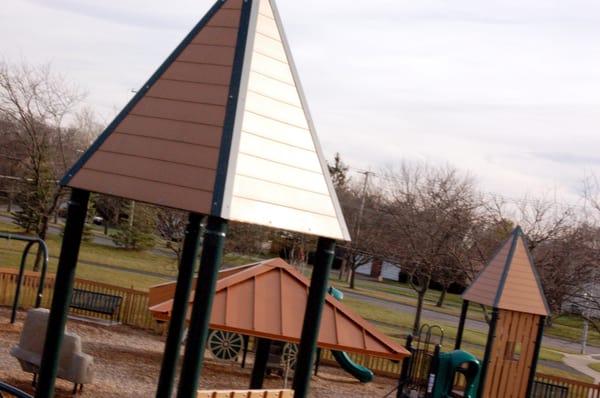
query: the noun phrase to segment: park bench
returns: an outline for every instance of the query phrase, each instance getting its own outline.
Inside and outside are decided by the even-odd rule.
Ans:
[[[287,389],[270,389],[266,390],[199,390],[196,398],[292,398],[294,391]]]
[[[71,308],[102,314],[110,316],[111,322],[118,320],[120,307],[122,302],[122,297],[108,294],[89,291],[81,289],[73,289],[73,292],[70,305]]]

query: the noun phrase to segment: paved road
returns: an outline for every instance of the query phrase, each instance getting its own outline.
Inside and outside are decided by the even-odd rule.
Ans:
[[[413,306],[399,303],[383,299],[368,296],[355,292],[344,290],[345,296],[366,301],[396,311],[401,311],[405,313],[414,314],[417,309]],[[569,341],[547,336],[543,337],[543,345],[547,348],[553,348],[559,350],[566,350],[578,352],[580,348],[580,344]],[[422,316],[423,320],[438,321],[445,322],[458,325],[459,317],[426,309],[423,309]],[[485,332],[488,330],[488,324],[482,321],[467,319],[466,327],[470,329]],[[600,347],[588,346],[588,352],[593,355],[600,354]]]

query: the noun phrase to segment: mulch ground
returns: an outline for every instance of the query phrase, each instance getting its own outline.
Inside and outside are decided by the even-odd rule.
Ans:
[[[121,325],[113,326],[102,326],[85,322],[69,320],[67,328],[82,337],[83,351],[95,357],[95,378],[93,383],[84,387],[81,397],[154,397],[164,345],[164,337],[141,330]],[[361,384],[339,368],[326,366],[321,366],[318,376],[312,376],[310,397],[382,397],[394,388],[395,380],[377,377],[372,383]],[[31,375],[23,372],[18,363],[9,353],[11,347],[17,344],[25,313],[19,313],[18,320],[14,326],[9,323],[10,310],[0,307],[0,379],[28,392],[33,392],[31,385]],[[248,387],[251,369],[241,369],[238,363],[230,362],[222,362],[210,359],[207,354],[200,384],[204,389],[243,389]],[[57,380],[57,397],[71,397],[72,384],[61,380]],[[283,379],[273,376],[265,379],[265,388],[283,388]]]

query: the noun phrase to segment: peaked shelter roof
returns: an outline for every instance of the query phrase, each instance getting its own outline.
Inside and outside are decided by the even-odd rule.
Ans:
[[[91,147],[62,179],[62,185],[223,218],[345,240],[350,238],[316,133],[274,0],[219,0],[148,80]]]
[[[523,232],[520,227],[516,227],[508,239],[502,243],[490,260],[474,281],[462,295],[463,299],[496,308],[546,316],[550,313],[543,290],[542,286],[531,255],[528,249]]]
[[[280,258],[276,258],[251,265],[237,268],[235,273],[228,269],[218,281],[212,310],[210,328],[237,332],[243,334],[283,341],[299,342],[301,334],[304,313],[308,296],[309,280]],[[367,354],[392,359],[400,359],[409,355],[405,349],[380,332],[372,325],[333,297],[327,295],[322,317],[318,342],[318,346],[329,349]],[[149,307],[153,315],[156,319],[169,320],[172,304],[172,298]]]

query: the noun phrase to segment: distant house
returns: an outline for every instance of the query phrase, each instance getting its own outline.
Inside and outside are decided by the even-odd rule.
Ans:
[[[356,272],[359,274],[369,276],[374,278],[378,278],[389,280],[398,281],[399,279],[401,269],[399,265],[394,264],[390,262],[375,259],[375,260],[366,264],[357,267]]]

